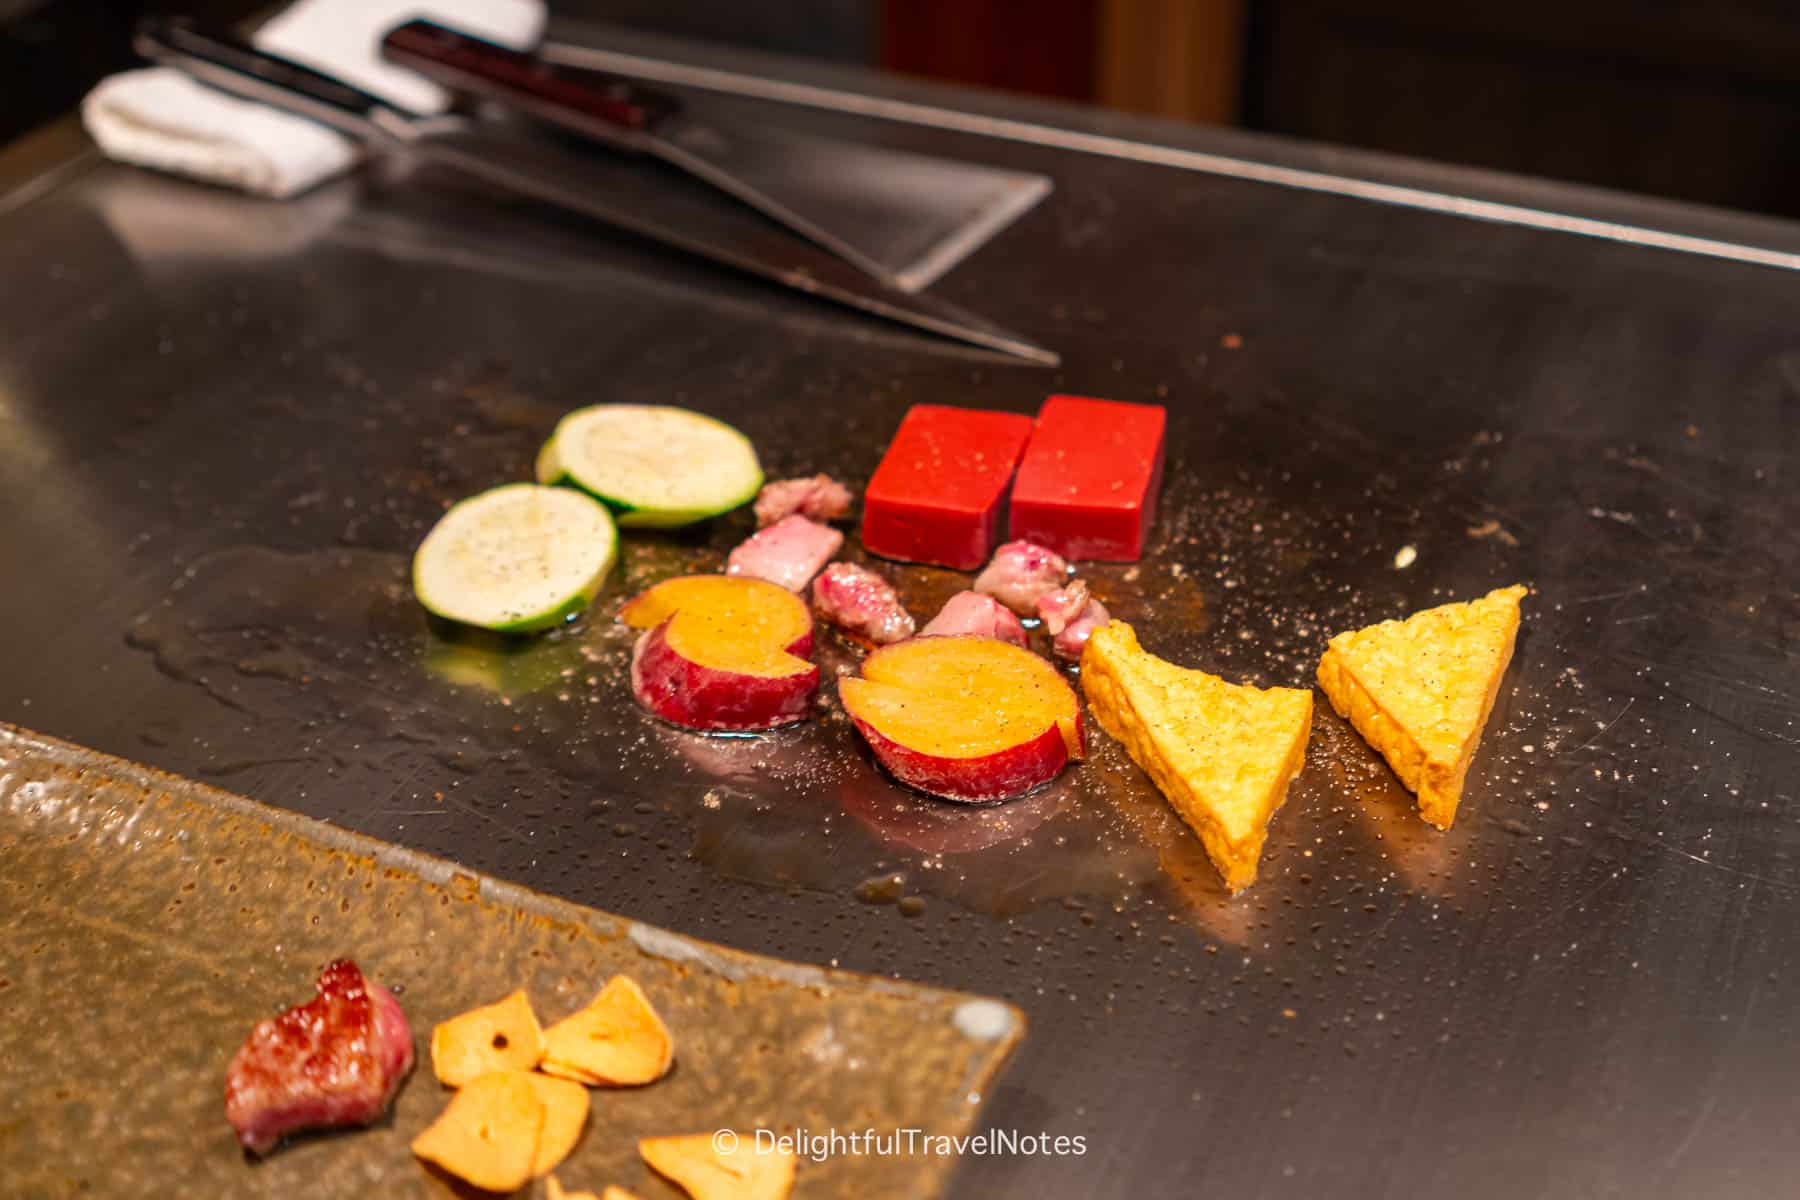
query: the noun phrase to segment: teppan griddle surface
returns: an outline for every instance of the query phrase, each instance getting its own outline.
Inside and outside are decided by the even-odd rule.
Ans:
[[[1060,371],[1026,368],[874,325],[526,207],[393,178],[354,178],[280,206],[85,160],[51,170],[79,142],[66,130],[8,160],[31,182],[0,214],[1,498],[0,715],[582,903],[744,949],[999,995],[1026,1009],[1033,1031],[985,1113],[993,1128],[1082,1136],[1082,1155],[968,1155],[953,1178],[953,1196],[1761,1196],[1783,1192],[1794,1170],[1800,987],[1796,450],[1800,432],[1800,274],[1416,210],[1050,146],[794,108],[795,123],[1052,174],[1057,193],[934,289],[1063,352]],[[1428,830],[1377,758],[1321,703],[1307,767],[1275,825],[1256,888],[1228,899],[1191,836],[1114,746],[1039,795],[994,810],[952,810],[906,794],[877,771],[833,706],[807,726],[758,741],[701,740],[649,721],[630,703],[611,609],[645,580],[716,563],[750,525],[743,512],[681,537],[630,537],[624,567],[585,624],[521,650],[447,638],[428,628],[405,589],[407,556],[446,502],[527,471],[560,412],[605,399],[689,404],[744,427],[774,474],[825,469],[861,486],[908,405],[940,401],[1030,412],[1052,390],[1167,404],[1171,464],[1153,554],[1135,570],[1094,571],[1097,588],[1160,654],[1258,684],[1306,685],[1330,632],[1521,580],[1534,586],[1518,651],[1453,830]],[[1170,128],[1054,110],[1044,120],[1156,141]],[[911,569],[898,573],[921,614],[961,579]],[[1189,130],[1191,144],[1278,158],[1294,148]],[[934,103],[1018,115],[1019,102],[933,92]],[[1407,165],[1445,192],[1493,181]],[[1553,208],[1564,189],[1520,182],[1510,192]],[[1385,168],[1340,152],[1307,152],[1346,171]],[[1634,201],[1675,228],[1696,215]]]

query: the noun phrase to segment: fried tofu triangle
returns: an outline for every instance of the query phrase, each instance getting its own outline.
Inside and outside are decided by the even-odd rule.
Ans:
[[[1388,762],[1402,783],[1416,794],[1422,818],[1440,829],[1448,829],[1455,817],[1466,774],[1514,649],[1526,587],[1516,585],[1495,590],[1475,601],[1449,604],[1333,637],[1318,667],[1318,683],[1333,705]]]
[[[639,1154],[653,1170],[679,1185],[694,1200],[785,1200],[793,1187],[797,1159],[792,1151],[759,1148],[751,1137],[739,1135],[724,1140],[717,1132],[644,1139],[639,1142]]]
[[[1130,624],[1115,621],[1094,631],[1081,658],[1081,682],[1092,712],[1103,729],[1120,741],[1196,833],[1230,892],[1240,892],[1254,881],[1271,818],[1285,800],[1290,783],[1301,768],[1311,728],[1312,691],[1235,685],[1200,671],[1177,666],[1143,651]]]
[[[542,1071],[591,1085],[635,1086],[653,1082],[669,1070],[673,1056],[673,1041],[664,1023],[638,985],[627,976],[614,976],[588,1006],[551,1027],[546,1033]]]

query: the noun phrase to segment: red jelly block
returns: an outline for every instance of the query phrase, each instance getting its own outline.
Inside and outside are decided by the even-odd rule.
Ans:
[[[1132,561],[1141,557],[1152,523],[1163,471],[1166,413],[1162,407],[1069,396],[1051,396],[1042,407],[1012,490],[1009,537],[1042,545],[1071,560]]]
[[[1020,454],[1033,431],[1033,420],[1023,415],[919,404],[910,409],[865,491],[862,540],[867,551],[885,557],[970,570],[983,566],[995,544],[1000,506]]]

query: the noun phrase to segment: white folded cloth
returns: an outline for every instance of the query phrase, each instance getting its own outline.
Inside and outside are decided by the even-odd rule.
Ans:
[[[86,130],[108,157],[276,198],[294,196],[352,167],[361,156],[358,144],[323,125],[201,85],[174,68],[155,67],[122,73],[102,81],[84,99],[81,111]],[[449,93],[417,73],[382,61],[378,45],[388,30],[410,19],[426,18],[514,48],[530,49],[542,34],[545,16],[543,0],[300,0],[261,27],[253,39],[258,47],[313,67],[417,113],[439,113],[450,105]]]

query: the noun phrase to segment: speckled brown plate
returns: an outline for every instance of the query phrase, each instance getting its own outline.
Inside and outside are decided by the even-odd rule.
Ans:
[[[624,1185],[649,1200],[677,1195],[637,1160],[636,1138],[720,1129],[906,1130],[951,1136],[969,1133],[995,1074],[1024,1030],[1017,1009],[979,997],[768,959],[707,944],[461,871],[455,865],[16,728],[0,727],[0,1190],[7,1196],[445,1196],[456,1189],[412,1159],[407,1142],[439,1112],[447,1095],[430,1073],[426,1044],[434,1022],[525,985],[546,1023],[580,1007],[611,973],[634,975],[666,1017],[678,1047],[675,1072],[648,1089],[595,1092],[587,1133],[558,1174],[566,1186]],[[399,992],[423,1059],[387,1119],[368,1130],[299,1139],[260,1163],[245,1159],[222,1115],[223,1069],[254,1021],[309,995],[319,965],[342,954]],[[800,1163],[796,1197],[923,1197],[939,1193],[955,1160],[932,1155],[844,1155]]]

